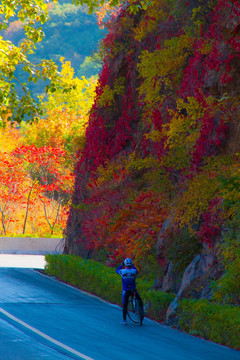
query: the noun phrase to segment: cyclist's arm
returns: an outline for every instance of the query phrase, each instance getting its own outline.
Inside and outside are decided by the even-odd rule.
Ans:
[[[136,274],[140,273],[139,272],[137,268],[133,265],[132,264],[132,269],[136,270]]]
[[[122,264],[119,266],[118,267],[116,270],[117,273],[120,274],[120,270],[123,268]]]

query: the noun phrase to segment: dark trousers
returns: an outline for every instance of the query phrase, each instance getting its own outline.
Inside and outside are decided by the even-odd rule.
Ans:
[[[128,303],[130,295],[134,292],[136,293],[136,297],[139,301],[140,306],[143,310],[143,303],[141,298],[137,290],[128,290],[124,291],[123,289],[122,293],[123,309],[123,320],[126,320],[127,308]]]

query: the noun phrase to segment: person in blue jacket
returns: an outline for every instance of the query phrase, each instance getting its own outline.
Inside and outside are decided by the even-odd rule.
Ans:
[[[127,308],[129,297],[132,293],[134,291],[136,292],[136,296],[138,299],[141,307],[143,310],[143,303],[141,298],[139,294],[136,289],[136,284],[135,280],[138,273],[138,272],[137,268],[133,265],[133,263],[132,259],[128,258],[126,258],[122,264],[116,269],[116,272],[121,276],[122,280],[122,289],[123,311],[123,319],[122,324],[125,325],[127,324],[126,320]]]

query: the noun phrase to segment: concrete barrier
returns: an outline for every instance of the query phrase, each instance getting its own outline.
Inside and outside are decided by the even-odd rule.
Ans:
[[[61,254],[63,251],[64,243],[64,239],[58,238],[32,238],[28,237],[24,238],[20,237],[0,237],[0,254],[23,254],[36,255],[57,254]]]

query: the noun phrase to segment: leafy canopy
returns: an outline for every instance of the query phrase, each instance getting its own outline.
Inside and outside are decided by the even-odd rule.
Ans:
[[[43,81],[57,79],[57,68],[52,60],[44,60],[40,63],[35,65],[29,61],[29,55],[34,54],[35,44],[43,39],[44,35],[41,25],[47,21],[48,17],[48,9],[45,0],[2,0],[0,7],[0,32],[5,30],[10,26],[10,21],[14,19],[19,21],[23,24],[24,36],[18,46],[14,45],[10,40],[4,40],[0,33],[0,46],[1,50],[0,55],[0,121],[10,120],[20,122],[24,119],[29,120],[41,114],[41,108],[36,100],[32,96],[31,92],[28,88],[28,84],[21,81],[20,73],[24,72],[28,74],[28,82],[36,82],[41,78]],[[54,91],[54,88],[50,85],[49,91]]]
[[[130,5],[129,11],[135,13],[141,9],[146,10],[149,5],[151,4],[151,0],[141,0],[140,2],[137,0],[127,0],[129,1],[123,0],[110,0],[106,3],[108,3],[110,7],[118,6],[119,5],[123,5],[127,3]],[[103,6],[106,2],[106,0],[73,0],[73,2],[77,5],[81,5],[86,4],[89,8],[89,13],[91,13],[95,10],[101,6]]]

